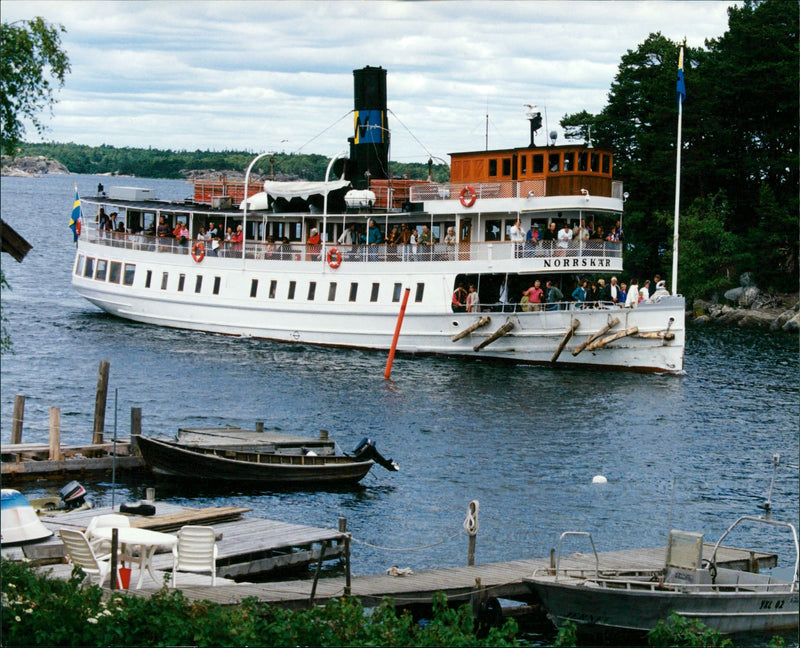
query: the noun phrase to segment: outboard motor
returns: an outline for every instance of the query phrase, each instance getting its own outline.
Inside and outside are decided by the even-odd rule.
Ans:
[[[77,481],[71,481],[60,490],[59,494],[64,504],[64,509],[69,510],[74,509],[84,505],[87,494],[87,492],[83,486]]]
[[[369,438],[365,436],[356,447],[353,454],[354,458],[365,461],[371,459],[383,467],[390,471],[399,471],[399,465],[391,459],[387,459],[378,452],[373,441]]]

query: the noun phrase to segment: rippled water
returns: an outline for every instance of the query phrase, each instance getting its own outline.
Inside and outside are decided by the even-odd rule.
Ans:
[[[664,545],[669,527],[703,531],[714,541],[739,514],[758,514],[769,489],[773,453],[782,455],[772,497],[774,518],[798,520],[798,340],[789,334],[689,326],[684,376],[649,376],[495,364],[451,359],[397,357],[390,381],[384,381],[385,353],[325,349],[156,328],[111,318],[75,294],[69,280],[75,253],[68,224],[76,181],[82,194],[93,193],[97,184],[155,187],[161,198],[183,199],[192,189],[183,182],[54,175],[38,179],[2,178],[2,216],[35,247],[21,265],[4,255],[3,269],[12,289],[2,292],[16,353],[2,357],[2,441],[9,442],[14,394],[26,394],[24,441],[46,441],[49,406],[61,407],[63,440],[76,443],[90,440],[99,360],[111,362],[106,430],[114,431],[114,392],[118,394],[118,435],[128,436],[131,406],[142,408],[144,434],[174,434],[179,426],[253,425],[263,420],[267,429],[313,435],[323,427],[348,451],[368,434],[381,451],[401,464],[401,473],[389,473],[376,466],[360,488],[330,492],[247,490],[120,476],[116,500],[141,498],[145,486],[156,486],[159,498],[197,506],[226,504],[252,507],[255,515],[331,528],[344,515],[356,540],[389,547],[417,547],[448,538],[460,530],[470,499],[480,500],[477,561],[486,562],[547,555],[563,529],[590,530],[600,550]],[[467,540],[464,534],[422,552],[391,552],[354,545],[353,568],[356,573],[376,573],[395,563],[417,569],[466,564]],[[111,504],[111,483],[84,481],[97,502]],[[61,484],[35,483],[22,489],[29,494],[56,491]],[[731,542],[741,545],[757,544],[762,533],[750,530]],[[777,546],[784,566],[794,556],[787,536]],[[591,485],[597,473],[609,478],[606,486]]]

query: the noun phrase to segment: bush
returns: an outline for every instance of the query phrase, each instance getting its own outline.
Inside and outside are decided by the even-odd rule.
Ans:
[[[723,639],[720,633],[707,627],[697,619],[690,619],[680,616],[676,613],[672,613],[666,621],[661,620],[656,627],[648,633],[647,637],[649,646],[662,647],[689,646],[694,647],[718,647],[722,648],[733,647],[731,639]]]
[[[392,601],[387,599],[372,611],[365,611],[357,599],[334,599],[325,606],[301,611],[291,611],[247,599],[237,606],[224,606],[207,601],[191,602],[178,590],[162,589],[150,597],[129,596],[123,593],[106,593],[98,586],[80,587],[84,576],[77,568],[68,581],[48,578],[23,564],[2,560],[2,634],[4,646],[166,646],[185,645],[208,646],[283,646],[290,645],[313,646],[506,646],[516,643],[517,624],[510,619],[500,629],[492,628],[483,639],[475,635],[473,616],[468,605],[451,608],[444,593],[434,595],[432,617],[426,624],[416,623],[408,612],[398,614]]]

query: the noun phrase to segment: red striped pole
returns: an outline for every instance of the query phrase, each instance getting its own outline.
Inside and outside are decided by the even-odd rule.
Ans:
[[[405,291],[397,321],[388,359],[384,375],[384,379],[390,379],[391,370],[398,340],[408,300],[410,292],[410,288],[406,288]]]

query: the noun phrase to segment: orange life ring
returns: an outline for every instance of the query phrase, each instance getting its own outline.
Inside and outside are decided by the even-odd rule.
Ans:
[[[327,261],[329,265],[332,269],[336,269],[341,265],[342,259],[342,255],[337,248],[333,247],[328,251],[327,256]]]
[[[194,261],[200,263],[203,259],[205,255],[205,250],[202,242],[196,242],[192,249],[192,257]]]
[[[461,204],[465,207],[470,207],[474,205],[476,201],[477,195],[475,191],[471,186],[467,185],[461,190],[460,195],[460,200]]]
[[[75,228],[76,236],[80,237],[82,224],[81,226],[81,219],[79,218],[75,223]]]

